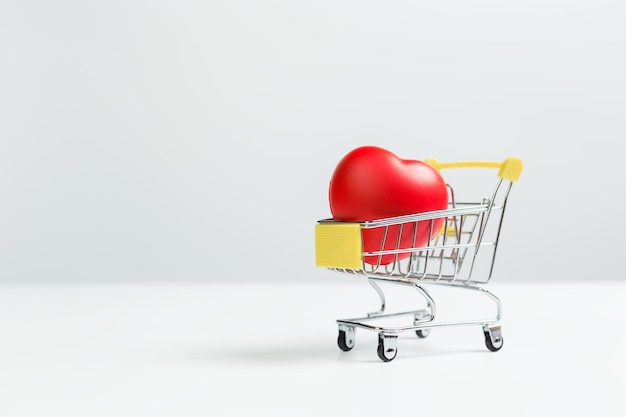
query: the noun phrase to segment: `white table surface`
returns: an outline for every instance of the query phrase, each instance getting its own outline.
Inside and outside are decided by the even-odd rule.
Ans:
[[[351,352],[341,352],[336,345],[337,327],[334,319],[360,315],[377,307],[377,295],[363,279],[342,277],[317,284],[212,284],[0,285],[0,416],[301,416],[501,415],[506,416],[573,415],[626,416],[623,390],[626,385],[626,317],[623,306],[626,295],[626,283],[492,283],[487,287],[502,299],[504,347],[494,354],[485,349],[480,326],[434,329],[426,340],[404,332],[398,340],[398,357],[385,364],[376,355],[377,334],[357,329],[356,345]],[[434,288],[433,293],[441,316],[469,318],[491,302],[448,288]],[[393,286],[388,296],[389,306],[421,301],[414,290]]]

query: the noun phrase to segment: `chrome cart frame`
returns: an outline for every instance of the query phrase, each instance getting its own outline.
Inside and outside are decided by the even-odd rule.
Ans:
[[[498,168],[498,180],[491,196],[478,203],[460,203],[455,201],[453,188],[449,186],[449,209],[356,223],[335,221],[331,219],[319,220],[316,226],[316,265],[342,273],[366,277],[380,297],[380,309],[363,317],[337,320],[338,328],[338,345],[341,350],[348,351],[354,347],[356,328],[378,332],[377,353],[380,359],[386,362],[393,360],[397,354],[397,339],[400,333],[415,332],[420,339],[426,337],[432,328],[454,326],[478,325],[482,327],[486,347],[491,351],[498,351],[503,345],[501,326],[501,303],[497,296],[483,287],[491,280],[503,218],[511,188],[520,176],[524,165],[519,158],[508,158],[502,162],[464,162],[442,163],[432,159],[424,161],[439,170],[450,168]],[[495,303],[495,315],[487,319],[448,321],[438,321],[435,301],[424,287],[431,284],[454,286],[483,294]],[[414,288],[426,300],[426,307],[418,310],[390,313],[386,312],[386,301],[380,283],[390,283]],[[428,244],[420,247],[401,245],[401,236],[403,228],[413,234],[413,243],[419,230],[424,231],[424,227],[428,227]],[[375,229],[382,231],[380,250],[365,252],[363,243],[366,232]],[[376,325],[378,319],[407,316],[410,320],[408,324],[394,327]],[[395,239],[395,247],[389,250],[388,239]]]

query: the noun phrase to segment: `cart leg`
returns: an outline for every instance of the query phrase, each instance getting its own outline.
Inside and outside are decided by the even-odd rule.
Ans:
[[[435,316],[435,303],[431,296],[425,289],[418,285],[412,283],[411,286],[418,290],[422,296],[426,299],[427,305],[425,309],[416,312],[414,316],[414,325],[418,326],[417,325],[421,322],[433,321]],[[430,329],[425,328],[423,329],[417,329],[416,333],[419,338],[423,338],[427,337],[430,333]]]
[[[485,339],[485,343],[488,349],[493,352],[497,351],[501,349],[503,345],[503,340],[501,328],[501,324],[494,324],[488,325],[483,325],[483,330]]]
[[[395,358],[397,354],[397,334],[389,334],[379,333],[379,341],[377,351],[377,353],[380,359],[385,362],[389,362]]]
[[[337,341],[340,349],[344,351],[349,351],[354,347],[355,343],[355,337],[356,329],[352,326],[348,326],[340,324],[339,327],[339,332]]]
[[[376,291],[379,296],[381,305],[378,311],[367,313],[368,317],[375,317],[383,314],[385,310],[385,304],[386,304],[384,292],[382,290],[372,279],[368,280],[370,284]]]

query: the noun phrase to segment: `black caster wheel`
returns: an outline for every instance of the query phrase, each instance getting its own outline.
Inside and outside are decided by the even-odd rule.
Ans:
[[[484,328],[483,332],[484,332],[485,343],[487,348],[491,351],[494,352],[498,351],[502,348],[503,344],[503,338],[501,332],[501,328],[499,326],[491,328]]]
[[[355,343],[355,333],[354,329],[346,331],[347,330],[339,330],[337,342],[339,347],[342,351],[350,351],[354,347]]]
[[[430,329],[419,329],[421,330],[416,330],[416,333],[419,338],[426,338],[430,333]]]
[[[383,362],[387,362],[392,361],[396,357],[397,353],[396,342],[397,344],[397,336],[387,336],[379,335],[379,341],[377,351],[378,356]]]

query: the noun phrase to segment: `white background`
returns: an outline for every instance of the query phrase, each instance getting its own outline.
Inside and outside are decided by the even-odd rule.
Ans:
[[[88,416],[467,415],[625,415],[622,391],[625,365],[623,251],[625,167],[622,150],[626,129],[626,5],[619,1],[514,0],[508,1],[161,1],[0,0],[0,283],[0,416]],[[398,340],[398,358],[384,364],[376,357],[376,333],[358,329],[355,349],[346,353],[336,348],[336,320],[377,309],[376,294],[362,281],[314,267],[313,225],[328,215],[327,185],[335,165],[350,149],[367,144],[382,146],[405,158],[449,160],[523,158],[526,169],[511,195],[491,290],[502,298],[504,347],[497,354],[486,351],[479,326],[435,330],[424,341],[406,333]],[[463,298],[435,297],[439,315],[458,314],[460,319],[474,319]],[[459,193],[473,188],[475,183],[464,177],[452,184]]]
[[[426,339],[418,339],[412,331],[399,336],[397,357],[387,364],[377,359],[377,334],[357,328],[355,347],[349,352],[341,352],[336,345],[337,329],[333,319],[363,313],[376,307],[376,295],[365,282],[337,279],[331,283],[192,283],[72,285],[4,285],[0,290],[0,325],[3,339],[0,348],[0,414],[4,417],[58,417],[282,416],[472,416],[499,415],[515,417],[577,415],[625,416],[623,393],[625,378],[626,318],[620,313],[626,293],[624,282],[604,282],[593,285],[580,282],[493,283],[490,288],[503,299],[503,348],[494,354],[486,349],[480,326],[434,329]],[[433,289],[445,318],[481,318],[474,309],[468,310],[468,291],[443,297],[443,287]],[[418,301],[415,290],[391,293],[395,301]]]
[[[620,266],[624,167],[621,146],[626,132],[626,6],[620,1],[440,1],[313,1],[2,1],[0,5],[0,282],[205,281],[298,281],[323,279],[328,275],[314,267],[313,224],[328,215],[327,187],[334,166],[351,148],[368,144],[382,146],[405,158],[452,160],[475,159],[500,160],[513,154],[524,159],[526,170],[512,194],[496,270],[498,280],[621,279]]]

